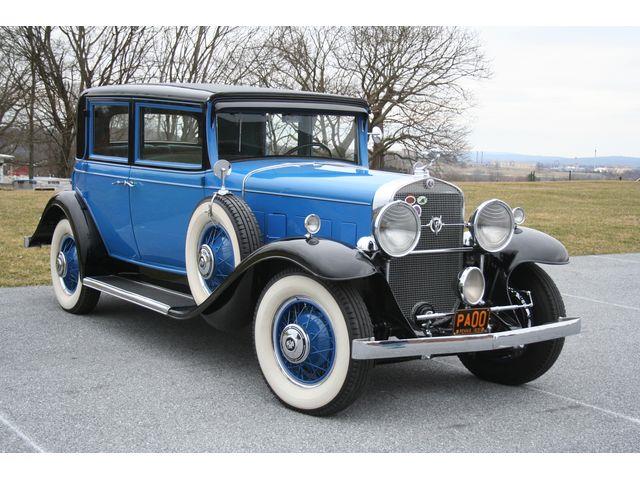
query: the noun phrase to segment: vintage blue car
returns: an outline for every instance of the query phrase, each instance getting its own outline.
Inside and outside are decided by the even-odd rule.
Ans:
[[[514,385],[537,379],[555,363],[567,336],[580,332],[580,319],[567,317],[560,293],[548,275],[537,264],[566,264],[570,258],[562,244],[548,235],[522,226],[525,212],[496,199],[484,202],[466,219],[463,192],[456,186],[431,176],[426,165],[417,165],[413,176],[368,169],[368,141],[379,141],[380,129],[369,125],[369,105],[360,99],[317,93],[201,84],[114,85],[89,89],[80,96],[78,111],[77,157],[72,178],[73,190],[59,193],[50,200],[33,235],[25,239],[26,246],[50,244],[53,291],[63,310],[84,315],[95,307],[102,292],[182,321],[202,316],[219,329],[236,329],[253,322],[256,357],[268,386],[286,406],[309,414],[328,415],[347,407],[358,397],[375,363],[455,354],[474,375],[490,381]]]

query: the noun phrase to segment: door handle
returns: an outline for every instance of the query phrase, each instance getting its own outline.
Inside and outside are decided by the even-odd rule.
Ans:
[[[129,187],[133,187],[135,184],[135,182],[127,180],[117,180],[112,183],[112,185],[121,185]]]

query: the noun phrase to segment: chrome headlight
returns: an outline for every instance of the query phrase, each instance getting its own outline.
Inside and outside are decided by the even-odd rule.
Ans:
[[[415,209],[403,201],[394,201],[384,206],[379,212],[375,220],[373,231],[375,239],[380,248],[386,253],[391,256],[398,257],[405,256],[415,248],[419,240],[421,231],[420,219]]]
[[[494,199],[483,203],[477,209],[472,216],[470,223],[473,236],[480,247],[489,252],[497,252],[505,248],[511,240],[514,233],[515,226],[513,213],[510,207],[504,202],[499,200]]]
[[[483,273],[478,267],[468,267],[460,274],[458,286],[461,297],[468,305],[477,305],[482,301],[485,288],[485,282]]]

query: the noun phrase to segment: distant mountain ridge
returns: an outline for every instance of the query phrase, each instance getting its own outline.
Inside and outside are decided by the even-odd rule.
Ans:
[[[470,151],[465,154],[465,159],[470,162],[476,162],[476,152],[478,160],[482,158],[484,162],[501,161],[499,162],[513,161],[519,163],[536,163],[540,162],[546,165],[552,165],[556,163],[563,165],[571,165],[575,164],[592,166],[594,163],[598,166],[610,166],[640,168],[640,157],[617,156],[587,157],[579,157],[575,158],[569,157],[555,156],[532,155],[504,152],[482,152]]]

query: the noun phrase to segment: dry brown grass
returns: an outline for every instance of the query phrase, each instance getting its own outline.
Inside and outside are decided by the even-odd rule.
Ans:
[[[50,282],[49,261],[49,247],[25,249],[23,245],[23,236],[32,234],[43,211],[44,206],[54,192],[16,191],[10,191],[0,190],[0,287],[46,284]]]
[[[466,195],[466,214],[470,215],[473,209],[484,200],[491,198],[501,198],[511,205],[524,207],[527,214],[526,226],[542,230],[558,238],[565,244],[572,255],[635,252],[640,252],[640,183],[609,181],[591,182],[487,183],[460,183]],[[49,283],[48,248],[23,249],[23,236],[32,234],[51,192],[15,191],[0,191],[0,287],[44,284]]]

